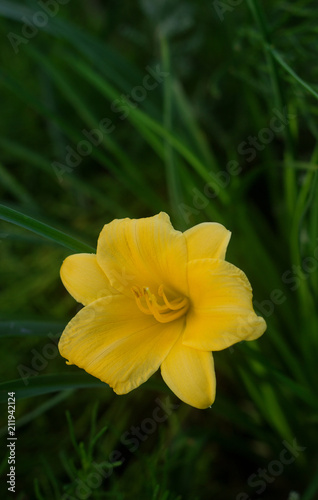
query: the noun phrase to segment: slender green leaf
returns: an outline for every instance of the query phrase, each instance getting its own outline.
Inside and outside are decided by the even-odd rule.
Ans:
[[[276,63],[277,61],[272,50],[272,42],[269,28],[265,16],[263,12],[263,8],[259,0],[247,0],[247,4],[258,25],[263,44],[271,79],[276,106],[283,111],[287,105],[283,84],[280,77]],[[285,190],[287,206],[290,214],[292,214],[296,195],[296,179],[294,169],[285,169]],[[294,147],[289,124],[287,123],[283,131],[286,145],[285,161],[287,165],[294,156]]]
[[[145,114],[142,110],[135,108],[131,108],[128,119],[137,127],[141,124],[143,126],[148,127],[162,138],[166,139],[169,144],[183,157],[204,180],[209,181],[211,185],[215,182],[216,187],[218,187],[216,182],[210,178],[206,167],[200,160],[178,137],[163,126],[150,116]],[[75,70],[94,85],[101,93],[111,100],[115,100],[120,97],[119,92],[107,82],[89,66],[79,61],[68,55],[65,57]],[[229,194],[224,190],[219,190],[219,198],[225,202],[229,202]]]
[[[81,242],[70,236],[48,225],[22,213],[12,209],[3,205],[0,205],[0,219],[7,221],[34,232],[46,238],[50,239],[63,246],[77,252],[83,252],[94,253],[95,249],[86,244]]]
[[[286,70],[286,72],[292,76],[294,80],[298,83],[306,90],[317,99],[318,99],[318,94],[312,87],[312,86],[305,82],[302,78],[298,76],[294,70],[287,64],[277,50],[270,46],[269,45],[268,49],[271,53],[275,59],[280,65],[282,67]]]
[[[178,217],[178,206],[181,200],[181,187],[177,167],[175,155],[171,145],[165,138],[164,140],[164,154],[166,171],[167,187],[169,193],[169,197],[172,208],[172,213]],[[172,84],[171,80],[173,77],[171,73],[170,55],[168,41],[162,34],[161,39],[161,49],[163,70],[171,76],[165,79],[163,83],[164,96],[163,111],[163,122],[166,130],[171,131],[173,127],[172,120]]]
[[[63,172],[61,183],[61,188],[70,187],[83,194],[93,199],[99,206],[103,206],[111,213],[112,213],[118,217],[123,217],[131,215],[128,207],[123,208],[116,200],[110,199],[109,192],[105,193],[96,187],[80,179],[80,178],[73,170],[71,173]],[[5,151],[9,152],[11,157],[19,159],[29,164],[33,168],[38,169],[52,177],[57,183],[58,179],[50,161],[36,152],[29,149],[16,142],[13,142],[5,138],[0,138],[0,145]]]
[[[60,322],[38,321],[23,320],[19,320],[11,319],[13,320],[0,321],[0,338],[9,337],[7,338],[17,337],[42,336],[46,337],[50,334],[55,335],[62,332],[65,327],[65,323]]]
[[[316,469],[316,472],[310,483],[308,487],[304,493],[301,497],[301,500],[314,500],[317,498],[318,488],[318,472]]]
[[[8,397],[8,392],[15,392],[16,398],[19,399],[33,397],[59,391],[74,389],[102,387],[108,389],[107,385],[99,380],[85,373],[79,372],[81,373],[62,373],[51,375],[39,375],[27,379],[27,386],[23,379],[17,379],[1,383],[0,386],[0,402],[6,402]]]

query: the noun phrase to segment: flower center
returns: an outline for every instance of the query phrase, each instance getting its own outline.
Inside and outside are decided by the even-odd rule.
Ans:
[[[170,322],[179,318],[185,314],[189,307],[189,301],[187,297],[178,297],[169,300],[165,294],[163,285],[159,285],[158,292],[159,299],[152,293],[148,287],[143,287],[133,286],[132,288],[138,308],[144,313],[148,315],[153,315],[156,320],[162,323]]]

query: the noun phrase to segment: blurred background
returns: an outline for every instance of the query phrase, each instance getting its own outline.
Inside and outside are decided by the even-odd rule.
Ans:
[[[180,0],[99,1],[49,0],[17,2],[0,1],[1,64],[0,181],[1,351],[2,444],[4,452],[0,466],[4,499],[14,497],[7,489],[8,455],[6,448],[8,391],[16,392],[16,499],[20,500],[82,499],[217,500],[314,500],[318,498],[317,412],[318,292],[317,77],[317,3],[312,1],[261,2],[257,0],[192,1]],[[95,247],[101,227],[115,218],[152,216],[162,210],[168,212],[176,229],[185,230],[203,221],[222,222],[232,233],[227,259],[245,271],[254,289],[255,308],[266,320],[269,328],[261,339],[215,353],[217,397],[213,407],[202,412],[179,402],[164,384],[159,373],[129,395],[119,396],[78,368],[66,366],[56,347],[61,331],[80,308],[63,287],[58,273],[65,256]],[[158,406],[166,418],[157,422]]]

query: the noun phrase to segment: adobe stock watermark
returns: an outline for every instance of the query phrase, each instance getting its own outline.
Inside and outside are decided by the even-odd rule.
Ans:
[[[226,0],[224,1],[220,0],[214,0],[213,3],[213,7],[220,21],[223,21],[226,13],[229,12],[233,12],[234,9],[238,6],[242,4],[244,0]]]
[[[144,418],[139,426],[131,426],[130,429],[122,433],[119,440],[120,444],[126,446],[129,452],[135,453],[143,442],[145,442],[150,436],[156,432],[160,424],[166,421],[172,413],[178,409],[180,404],[172,404],[169,397],[164,401],[157,397],[155,401],[157,404],[153,410],[151,416]],[[92,470],[85,479],[76,478],[76,484],[75,495],[66,493],[61,497],[61,500],[86,500],[91,496],[94,490],[100,487],[104,480],[109,478],[112,474],[116,465],[121,465],[127,460],[119,449],[115,449],[108,455],[107,460],[99,463],[92,462]]]
[[[45,344],[40,350],[36,349],[35,348],[31,349],[31,356],[30,365],[19,364],[17,367],[18,372],[23,381],[26,386],[29,385],[29,379],[37,376],[44,370],[45,370],[51,360],[55,359],[59,354],[58,347],[58,343],[61,333],[53,334],[49,333],[47,336],[50,341]]]
[[[309,280],[310,275],[318,270],[318,246],[313,250],[313,255],[304,257],[301,262],[301,265],[297,265],[293,264],[290,269],[287,269],[282,275],[281,279],[284,284],[288,286],[289,290],[293,292],[299,289],[301,282]],[[253,301],[254,306],[264,317],[268,318],[274,313],[275,307],[284,303],[287,299],[286,294],[280,289],[275,289],[270,292],[269,298],[262,300],[261,302]]]
[[[197,215],[209,205],[210,201],[218,197],[220,193],[220,191],[226,189],[230,184],[232,178],[239,175],[242,171],[242,167],[240,166],[238,161],[232,160],[227,163],[225,169],[216,173],[212,171],[208,172],[208,176],[212,179],[206,182],[202,191],[196,188],[192,188],[192,204],[190,205],[183,203],[178,204],[178,210],[186,224],[190,225],[192,217]]]
[[[301,265],[293,265],[282,274],[281,279],[283,283],[289,287],[289,290],[293,292],[299,289],[302,282],[308,280],[311,274],[318,271],[318,246],[313,250],[313,255],[304,257],[302,261]],[[248,340],[253,334],[257,325],[258,319],[252,311],[248,316],[237,316],[237,325],[233,331],[224,332],[219,342],[218,350],[229,348],[230,353],[233,353],[235,349],[234,345],[244,339]],[[261,301],[253,300],[253,306],[256,312],[260,314],[267,320],[273,314],[277,306],[281,305],[287,300],[287,296],[282,289],[276,288],[271,291],[268,298]]]
[[[248,136],[246,140],[240,143],[237,149],[238,153],[243,156],[246,156],[245,161],[250,162],[256,158],[258,151],[263,151],[274,139],[277,134],[281,133],[291,120],[295,118],[297,115],[293,113],[289,113],[286,106],[285,107],[282,112],[276,108],[272,109],[273,115],[270,120],[268,126],[259,130],[257,136]]]
[[[7,462],[9,467],[9,471],[6,476],[8,485],[7,489],[12,493],[16,493],[16,447],[17,443],[16,428],[16,419],[15,415],[16,407],[16,403],[15,392],[8,392],[8,415],[7,432],[8,430],[7,441],[8,455]]]
[[[20,44],[25,45],[38,34],[38,31],[46,27],[51,18],[55,17],[58,13],[61,5],[65,5],[69,3],[70,0],[38,0],[39,10],[29,16],[23,16],[20,20],[24,23],[21,29],[21,34],[17,34],[12,32],[8,33],[7,37],[15,53],[18,54],[20,49]]]
[[[178,206],[178,210],[184,221],[189,225],[192,217],[197,215],[209,205],[210,201],[218,197],[221,191],[225,190],[230,185],[232,178],[238,176],[243,170],[238,161],[234,160],[227,161],[226,168],[216,173],[212,171],[208,172],[208,176],[211,177],[211,181],[207,181],[202,190],[196,188],[192,188],[192,204],[188,205],[182,202]],[[238,155],[243,156],[245,163],[252,162],[256,157],[258,152],[262,151],[273,141],[277,134],[281,133],[289,123],[296,115],[288,112],[286,107],[281,111],[275,108],[272,109],[273,114],[267,126],[259,130],[258,134],[255,136],[250,135],[238,145],[237,150]]]
[[[66,153],[64,163],[53,161],[51,165],[60,183],[62,183],[65,173],[72,173],[74,169],[80,165],[84,158],[90,155],[93,150],[93,146],[98,147],[104,139],[104,137],[111,133],[115,130],[115,126],[110,118],[103,118],[99,123],[98,129],[93,129],[89,130],[83,129],[82,134],[86,139],[79,141],[74,149],[68,144],[65,149]]]
[[[99,121],[98,128],[88,130],[82,129],[83,140],[79,141],[75,147],[66,146],[66,153],[64,163],[57,161],[53,161],[51,165],[60,183],[62,183],[64,174],[73,172],[81,163],[85,157],[89,156],[92,152],[94,147],[100,146],[106,136],[114,132],[116,126],[111,118],[106,117]],[[147,97],[150,92],[155,90],[171,73],[162,70],[158,64],[153,68],[148,65],[145,69],[147,73],[143,78],[141,84],[133,87],[129,94],[121,94],[118,98],[113,100],[110,104],[110,110],[112,114],[119,114],[118,118],[122,121],[128,118],[132,110],[138,107]]]
[[[300,446],[295,438],[292,443],[286,441],[282,441],[283,447],[277,459],[270,462],[266,468],[260,468],[254,473],[249,476],[247,480],[247,483],[249,487],[254,489],[253,497],[244,492],[240,492],[236,497],[235,500],[250,500],[255,499],[255,494],[260,495],[265,492],[268,486],[274,482],[276,478],[282,475],[285,469],[285,467],[295,462],[295,461],[300,454],[306,450],[306,447]]]
[[[309,279],[310,275],[318,270],[318,246],[313,250],[313,255],[304,257],[302,261],[301,265],[292,265],[290,269],[285,270],[281,277],[282,282],[289,287],[289,290],[293,292],[299,289],[301,282]],[[238,316],[236,329],[231,332],[224,332],[220,344],[220,350],[229,347],[229,351],[233,354],[234,350],[233,345],[242,339],[246,339],[254,333],[256,319],[254,312],[246,316]],[[287,296],[282,289],[276,288],[271,291],[268,298],[261,301],[253,300],[253,308],[267,320],[273,314],[277,306],[281,305],[287,300]]]

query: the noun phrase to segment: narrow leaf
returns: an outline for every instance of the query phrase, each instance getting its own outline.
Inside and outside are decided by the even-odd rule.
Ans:
[[[53,241],[60,244],[65,247],[77,252],[85,252],[94,253],[95,249],[87,244],[83,243],[68,235],[54,228],[31,217],[3,205],[0,205],[0,219],[4,220],[25,228]]]

